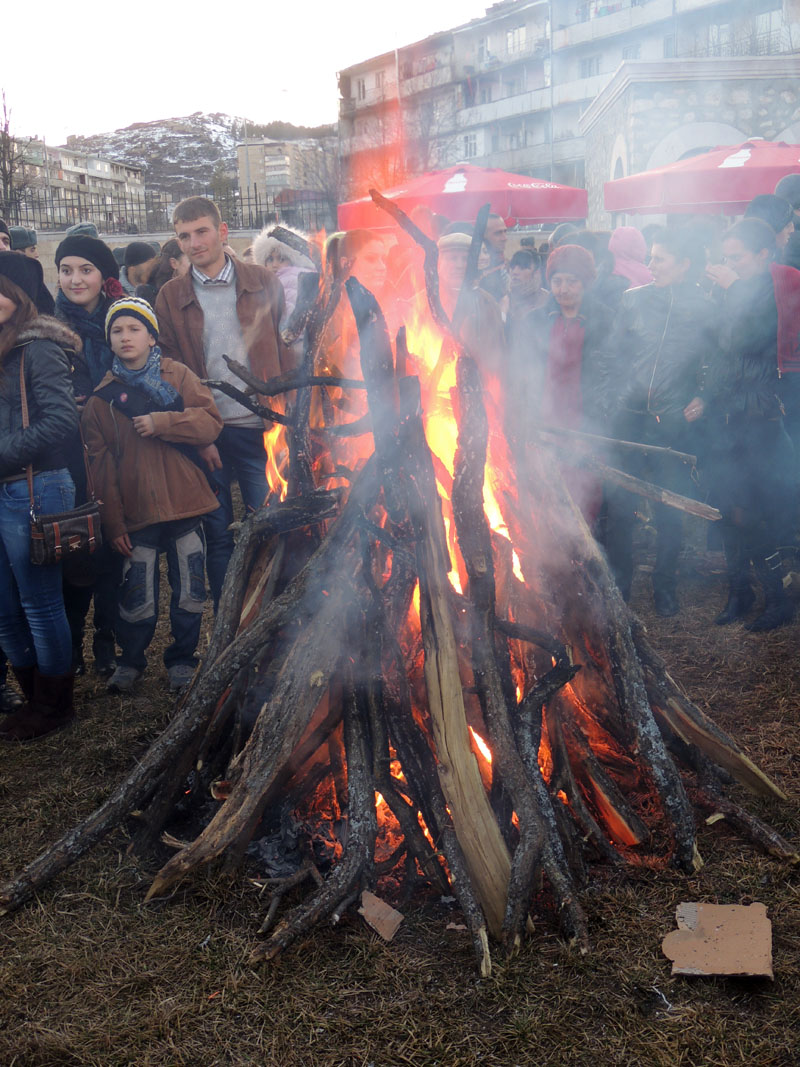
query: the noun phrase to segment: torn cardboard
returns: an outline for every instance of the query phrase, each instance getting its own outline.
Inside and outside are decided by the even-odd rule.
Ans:
[[[369,891],[365,890],[361,896],[361,905],[358,910],[365,920],[377,934],[387,941],[391,941],[403,920],[403,915]]]
[[[704,976],[719,975],[765,977],[773,979],[772,956],[772,929],[765,904],[757,903],[746,905],[718,905],[684,901],[676,907],[678,930],[670,932],[661,943],[664,954],[673,962],[672,974]]]

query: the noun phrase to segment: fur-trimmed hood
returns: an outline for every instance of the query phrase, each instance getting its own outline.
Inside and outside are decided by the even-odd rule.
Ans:
[[[277,250],[283,258],[292,266],[300,268],[305,271],[313,271],[317,269],[310,258],[291,246],[272,235],[272,227],[263,230],[253,242],[253,261],[261,266],[265,266],[270,253]],[[303,234],[296,234],[302,238]]]
[[[20,332],[17,339],[17,345],[25,344],[37,340],[48,340],[54,342],[66,351],[81,352],[83,347],[81,338],[64,322],[52,316],[46,315],[39,315]]]

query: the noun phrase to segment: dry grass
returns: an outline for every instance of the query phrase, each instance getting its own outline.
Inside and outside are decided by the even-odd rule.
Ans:
[[[140,866],[127,856],[122,831],[99,847],[21,912],[0,922],[3,997],[0,1003],[0,1063],[5,1067],[135,1067],[280,1065],[284,1067],[474,1067],[584,1067],[732,1067],[796,1067],[800,1058],[800,873],[755,853],[719,824],[701,829],[700,844],[707,866],[693,879],[673,872],[594,870],[583,899],[591,920],[592,954],[582,959],[556,937],[545,918],[515,960],[498,959],[492,980],[478,982],[467,936],[445,927],[460,916],[437,898],[415,898],[394,942],[387,946],[350,914],[338,927],[315,930],[274,964],[253,969],[246,963],[264,903],[249,883],[226,884],[212,876],[184,888],[169,902],[143,908],[140,901],[159,856]],[[697,701],[709,710],[790,793],[788,806],[747,802],[795,840],[798,832],[800,725],[798,671],[800,623],[761,637],[709,624],[724,597],[720,575],[691,574],[682,587],[685,610],[673,620],[657,620],[650,612],[643,577],[636,585],[634,604],[648,624],[654,642]],[[5,750],[0,782],[3,811],[0,874],[8,876],[99,802],[163,724],[171,709],[163,670],[155,661],[135,698],[109,697],[100,683],[88,678],[79,683],[81,721],[75,729],[35,745]],[[672,925],[675,905],[684,898],[727,903],[766,902],[774,927],[775,982],[672,978],[659,946]]]

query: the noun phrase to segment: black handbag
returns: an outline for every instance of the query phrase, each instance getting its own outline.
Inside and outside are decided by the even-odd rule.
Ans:
[[[91,498],[88,502],[72,510],[55,514],[37,514],[34,500],[32,463],[26,469],[30,500],[30,563],[43,566],[62,562],[66,564],[82,562],[99,551],[102,544],[102,530],[98,502],[95,498],[91,474],[86,458],[86,449],[81,437],[82,448],[87,475],[87,485]],[[20,361],[20,381],[23,427],[28,429],[29,419],[24,371],[24,351]]]

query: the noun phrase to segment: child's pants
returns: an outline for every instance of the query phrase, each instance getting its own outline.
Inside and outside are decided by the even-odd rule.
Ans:
[[[129,535],[133,549],[132,556],[125,559],[120,590],[117,638],[121,651],[119,663],[143,671],[147,663],[145,652],[153,638],[158,618],[159,583],[159,552],[166,551],[168,580],[171,588],[170,615],[172,642],[163,654],[166,668],[179,664],[196,665],[195,653],[199,637],[205,598],[205,544],[200,517],[154,524]]]

